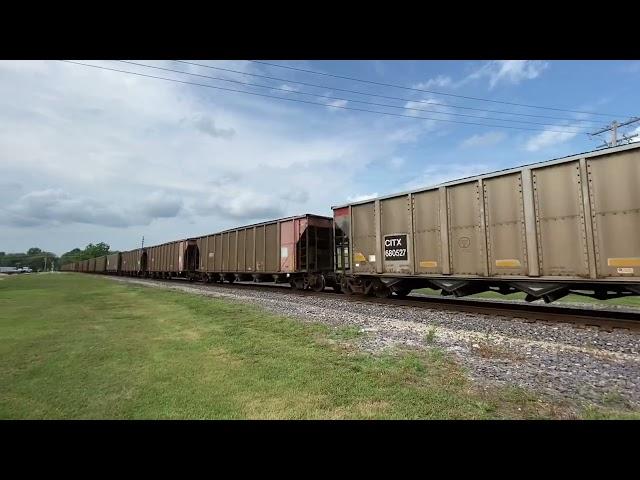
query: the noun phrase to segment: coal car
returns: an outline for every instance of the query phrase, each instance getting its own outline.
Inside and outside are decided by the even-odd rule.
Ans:
[[[348,294],[361,293],[382,296],[405,296],[416,288],[431,287],[446,295],[462,296],[488,291],[503,293],[525,292],[527,301],[542,299],[549,303],[572,292],[601,299],[640,294],[640,144],[630,144],[457,180],[412,191],[332,207],[333,218],[306,214],[226,230],[221,232],[166,243],[76,263],[74,271],[115,273],[166,278],[180,277],[222,282],[246,281],[288,283],[294,288],[322,291],[326,286]]]
[[[640,145],[632,144],[477,176],[398,194],[333,207],[335,231],[336,267],[344,293],[372,293],[383,297],[393,294],[404,296],[415,288],[432,287],[447,295],[463,296],[490,290],[502,293],[525,292],[527,301],[543,298],[548,303],[573,292],[601,299],[640,293]]]

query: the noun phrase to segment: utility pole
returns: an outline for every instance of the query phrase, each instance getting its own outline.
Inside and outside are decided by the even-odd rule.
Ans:
[[[619,144],[626,143],[630,143],[631,139],[638,136],[638,133],[630,136],[623,135],[624,140],[620,141],[618,139],[618,128],[629,125],[640,121],[640,117],[636,117],[621,123],[614,121],[608,126],[588,135],[593,136],[598,135],[606,132],[611,131],[611,142],[605,142],[605,146],[610,147],[614,147]]]
[[[44,267],[43,272],[46,272],[47,266],[47,258],[45,254],[44,259]]]
[[[141,250],[142,249],[144,249],[144,236],[142,236]]]

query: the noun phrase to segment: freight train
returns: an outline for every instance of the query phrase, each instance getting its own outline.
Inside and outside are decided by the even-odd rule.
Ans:
[[[629,144],[453,181],[431,187],[332,207],[334,218],[308,214],[241,227],[199,237],[184,239],[64,265],[63,270],[165,278],[182,277],[210,282],[244,281],[289,283],[292,288],[323,291],[326,287],[347,294],[368,294],[382,297],[405,296],[415,289],[427,287],[440,290],[442,294],[460,297],[491,290],[504,294],[525,292],[527,302],[542,299],[548,303],[572,293],[603,299],[640,294],[640,144]]]

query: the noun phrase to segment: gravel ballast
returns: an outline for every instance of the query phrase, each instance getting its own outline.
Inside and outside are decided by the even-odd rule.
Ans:
[[[640,334],[622,331],[608,332],[596,329],[583,329],[561,324],[529,323],[522,321],[491,316],[407,306],[378,304],[366,301],[353,301],[334,294],[308,296],[254,286],[238,286],[234,288],[212,284],[189,283],[180,281],[169,282],[125,277],[107,277],[120,281],[181,291],[254,304],[271,312],[307,321],[318,322],[335,327],[356,326],[364,333],[355,340],[358,347],[373,353],[392,347],[430,348],[435,346],[450,352],[467,368],[472,380],[479,385],[517,386],[547,396],[579,403],[602,405],[612,401],[621,402],[632,408],[640,408]]]

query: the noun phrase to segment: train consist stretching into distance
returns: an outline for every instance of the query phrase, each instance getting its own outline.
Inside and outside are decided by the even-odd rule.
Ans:
[[[527,302],[542,298],[547,304],[572,292],[601,299],[640,294],[640,143],[616,147],[458,180],[423,189],[333,207],[333,218],[307,214],[237,228],[195,238],[188,238],[64,265],[62,270],[164,278],[180,277],[210,282],[239,281],[290,283],[293,288],[321,291],[328,287],[346,294],[373,294],[380,297],[405,296],[414,289],[428,287],[440,290],[443,295],[464,296],[490,290],[506,294],[525,291]]]

